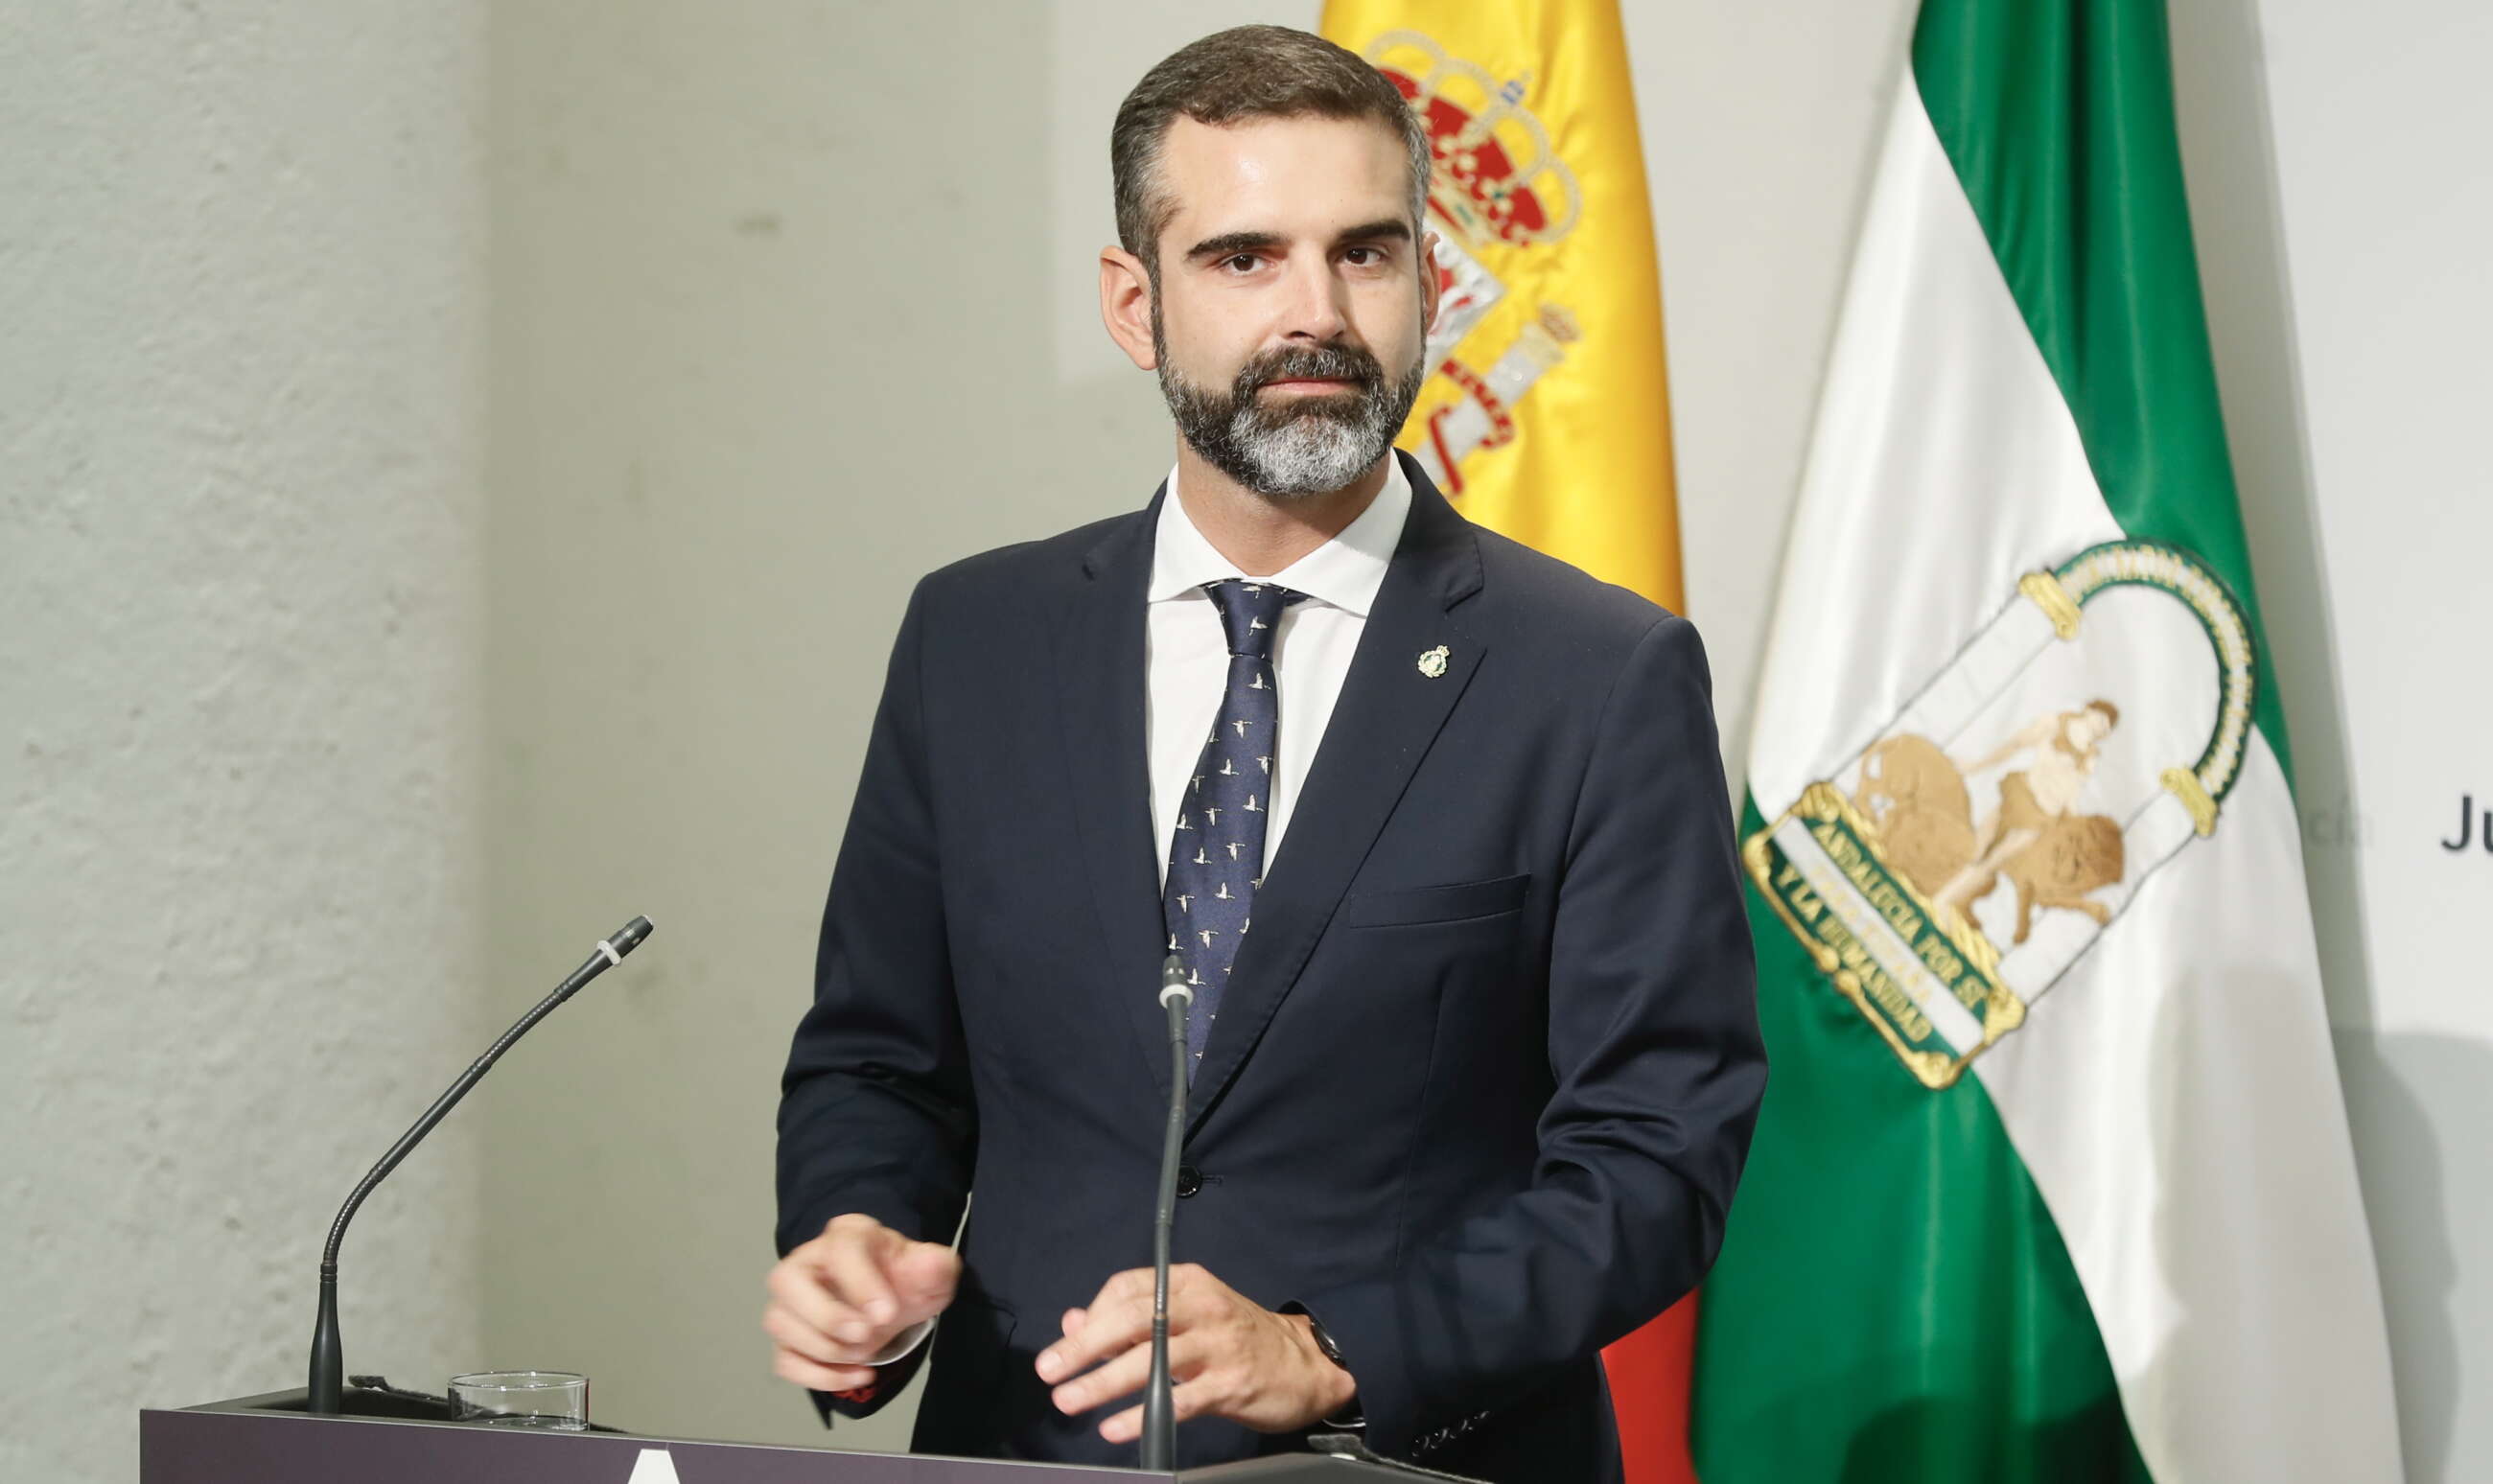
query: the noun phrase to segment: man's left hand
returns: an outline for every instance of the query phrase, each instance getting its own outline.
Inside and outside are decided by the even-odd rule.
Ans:
[[[1318,1349],[1304,1316],[1283,1316],[1252,1303],[1195,1263],[1171,1268],[1169,1295],[1169,1347],[1175,1417],[1181,1421],[1203,1415],[1222,1416],[1262,1432],[1287,1432],[1310,1425],[1345,1407],[1357,1393],[1354,1378]],[[1090,1307],[1067,1310],[1063,1319],[1063,1338],[1036,1357],[1039,1379],[1054,1384],[1054,1405],[1070,1416],[1140,1392],[1150,1373],[1154,1270],[1140,1267],[1112,1276]],[[1139,1405],[1117,1411],[1099,1424],[1099,1436],[1112,1442],[1131,1441],[1140,1436],[1142,1410]]]

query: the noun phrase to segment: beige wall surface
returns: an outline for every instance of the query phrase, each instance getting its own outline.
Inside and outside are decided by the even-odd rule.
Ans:
[[[261,0],[201,8],[119,1],[11,6],[0,35],[0,1480],[97,1484],[135,1477],[137,1411],[302,1383],[321,1239],[353,1180],[475,1052],[482,846],[476,814],[482,682],[485,231],[482,6],[435,0]],[[349,1366],[433,1386],[477,1355],[474,1123],[446,1127],[366,1209],[344,1250],[343,1325]]]

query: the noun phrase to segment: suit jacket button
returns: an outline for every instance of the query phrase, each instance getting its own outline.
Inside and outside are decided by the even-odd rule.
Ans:
[[[1192,1165],[1182,1165],[1177,1172],[1176,1195],[1182,1199],[1193,1197],[1201,1190],[1203,1182],[1200,1172]]]

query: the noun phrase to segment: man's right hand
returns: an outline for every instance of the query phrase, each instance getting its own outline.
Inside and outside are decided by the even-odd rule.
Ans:
[[[866,1362],[879,1359],[896,1337],[940,1314],[951,1301],[961,1266],[957,1253],[943,1244],[914,1241],[863,1214],[833,1217],[820,1236],[794,1249],[770,1272],[766,1283],[770,1296],[762,1323],[775,1345],[774,1371],[783,1378],[813,1390],[845,1391],[871,1384],[878,1373]]]

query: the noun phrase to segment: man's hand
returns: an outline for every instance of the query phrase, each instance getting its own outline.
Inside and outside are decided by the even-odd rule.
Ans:
[[[1358,1390],[1350,1373],[1328,1359],[1314,1342],[1305,1317],[1280,1315],[1248,1301],[1197,1264],[1180,1264],[1170,1270],[1169,1347],[1176,1419],[1217,1414],[1263,1432],[1285,1432],[1309,1425],[1346,1406]],[[1055,1385],[1053,1401],[1065,1414],[1076,1414],[1139,1392],[1149,1377],[1154,1271],[1142,1268],[1119,1273],[1108,1281],[1091,1306],[1066,1312],[1062,1338],[1036,1358],[1039,1378]],[[1141,1432],[1140,1405],[1118,1411],[1099,1424],[1099,1436],[1112,1442],[1133,1441]]]
[[[843,1391],[870,1384],[878,1373],[863,1362],[877,1358],[898,1334],[943,1312],[953,1296],[961,1263],[956,1253],[942,1244],[913,1241],[864,1214],[847,1214],[832,1219],[820,1236],[794,1249],[768,1274],[766,1285],[771,1296],[761,1322],[775,1344],[774,1369],[780,1377],[815,1390]]]

